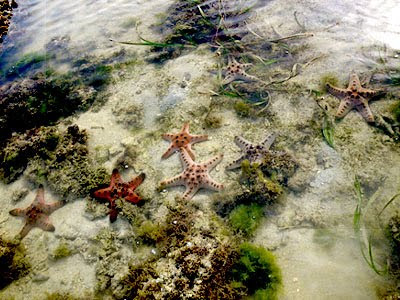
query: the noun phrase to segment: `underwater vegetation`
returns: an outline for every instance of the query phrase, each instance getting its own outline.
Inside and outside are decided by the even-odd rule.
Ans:
[[[59,244],[54,250],[52,254],[52,258],[56,260],[64,258],[69,256],[72,255],[72,251],[69,245],[65,242],[60,242]]]
[[[9,137],[14,132],[23,132],[34,127],[52,125],[61,118],[69,116],[78,111],[82,111],[88,109],[95,100],[97,93],[96,89],[106,82],[106,78],[109,77],[110,71],[103,66],[98,66],[89,71],[81,70],[82,74],[75,74],[71,73],[62,75],[54,73],[50,75],[40,72],[28,78],[17,80],[4,84],[0,90],[0,108],[4,113],[2,116],[0,124],[0,141]]]
[[[245,20],[249,17],[249,11],[253,1],[220,1],[214,0],[208,1],[202,0],[198,1],[182,0],[173,4],[168,10],[165,19],[161,21],[158,30],[165,36],[162,42],[154,45],[153,50],[160,52],[157,56],[157,61],[162,61],[179,56],[185,48],[205,43],[231,41],[241,38]]]
[[[277,294],[281,288],[282,280],[281,272],[276,263],[275,258],[272,253],[265,249],[249,243],[244,243],[240,246],[239,253],[239,261],[234,264],[233,271],[233,276],[236,281],[244,285],[247,289],[249,295],[254,295],[254,299],[277,299]]]
[[[390,253],[388,261],[388,269],[389,275],[393,278],[396,291],[393,294],[393,300],[396,297],[400,297],[400,214],[398,211],[389,221],[386,228],[386,235],[389,241],[390,245]]]
[[[43,127],[36,129],[29,130],[26,134],[13,136],[8,142],[0,151],[0,176],[3,181],[10,182],[15,180],[28,167],[27,175],[29,180],[36,183],[47,183],[50,188],[64,199],[71,199],[88,195],[92,189],[96,188],[98,185],[105,184],[109,176],[104,168],[98,167],[96,165],[89,156],[86,143],[87,139],[87,134],[85,130],[80,130],[78,126],[72,125],[67,128],[64,132],[58,130],[53,127]]]
[[[0,238],[0,290],[7,286],[12,282],[28,274],[30,270],[30,265],[25,255],[25,250],[23,246],[19,242],[6,240],[1,237]]]
[[[263,206],[256,204],[252,204],[250,205],[240,205],[233,209],[229,215],[229,220],[230,224],[235,231],[244,233],[246,235],[251,235],[255,231],[258,226],[263,215]]]

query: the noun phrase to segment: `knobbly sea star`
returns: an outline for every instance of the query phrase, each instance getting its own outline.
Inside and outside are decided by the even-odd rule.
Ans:
[[[46,204],[44,198],[44,189],[42,185],[40,185],[37,191],[37,195],[31,205],[24,209],[19,208],[11,210],[9,213],[14,216],[20,216],[24,217],[26,222],[19,234],[21,239],[25,237],[33,227],[38,227],[46,231],[54,231],[55,227],[51,223],[48,217],[53,212],[65,204],[61,201],[49,204]]]
[[[341,100],[339,107],[336,114],[336,118],[343,118],[351,109],[355,107],[360,113],[367,122],[374,122],[374,117],[370,109],[368,104],[368,100],[373,97],[378,93],[373,90],[364,88],[362,87],[358,76],[354,73],[350,74],[349,84],[347,89],[338,88],[327,83],[327,88],[328,92]]]
[[[235,136],[234,140],[237,146],[242,150],[243,154],[240,158],[234,161],[225,168],[229,170],[240,167],[242,162],[247,159],[251,163],[261,163],[264,156],[268,153],[273,153],[280,156],[283,152],[274,151],[268,150],[276,138],[276,134],[271,134],[260,144],[256,145],[251,143],[243,138],[239,136]]]
[[[260,80],[256,77],[248,74],[245,71],[246,68],[252,65],[251,63],[242,64],[242,63],[237,62],[235,58],[231,56],[228,56],[228,64],[226,68],[224,80],[222,81],[222,85],[225,85],[231,83],[232,81],[241,80],[249,82],[250,81],[256,81]]]
[[[182,173],[170,179],[162,181],[160,184],[162,188],[171,186],[184,185],[186,186],[186,190],[183,195],[183,199],[187,200],[191,199],[200,188],[204,188],[216,191],[223,189],[223,185],[216,182],[210,177],[209,172],[222,160],[223,156],[222,154],[215,157],[203,163],[198,163],[194,162],[188,153],[184,148],[180,148],[179,151],[183,169]]]
[[[192,145],[199,142],[208,140],[208,135],[191,135],[189,132],[189,122],[184,123],[182,130],[176,134],[163,134],[162,137],[164,139],[171,142],[171,144],[167,150],[162,156],[163,159],[167,158],[173,154],[174,152],[178,151],[181,147],[185,149],[193,160],[196,158],[191,148]]]
[[[141,184],[145,178],[145,174],[141,173],[132,180],[128,182],[123,182],[118,170],[114,169],[111,176],[111,181],[109,187],[97,190],[93,192],[93,197],[100,199],[108,200],[110,204],[110,211],[109,213],[110,217],[110,221],[113,222],[117,219],[118,211],[116,206],[115,199],[122,198],[129,202],[136,204],[142,199],[133,191]]]

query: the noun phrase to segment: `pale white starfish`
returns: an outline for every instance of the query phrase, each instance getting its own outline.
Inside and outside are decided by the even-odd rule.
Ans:
[[[182,185],[186,186],[186,190],[183,195],[183,199],[188,200],[192,198],[200,188],[210,189],[211,190],[218,191],[224,189],[223,185],[216,182],[210,177],[209,173],[222,159],[224,155],[221,154],[203,163],[198,163],[194,162],[188,153],[184,148],[180,148],[179,151],[183,169],[182,173],[170,179],[165,180],[160,183],[162,188],[167,187],[173,186]]]
[[[241,80],[249,82],[250,81],[260,81],[257,77],[250,75],[245,72],[245,69],[252,65],[251,63],[242,64],[242,63],[237,62],[235,58],[232,56],[228,56],[228,64],[226,68],[224,80],[222,82],[223,86],[237,80]]]
[[[269,150],[275,139],[276,135],[271,133],[262,143],[257,145],[251,143],[243,138],[239,136],[235,136],[234,140],[237,146],[242,150],[243,154],[240,158],[234,161],[225,168],[229,170],[239,168],[244,160],[248,160],[251,163],[261,163],[266,154],[271,153],[278,155],[282,155],[284,152],[277,151],[273,151]]]

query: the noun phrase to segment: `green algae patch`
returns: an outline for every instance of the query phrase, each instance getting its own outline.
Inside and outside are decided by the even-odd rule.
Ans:
[[[274,255],[269,251],[261,247],[248,243],[244,243],[240,246],[239,253],[239,261],[233,266],[233,276],[237,283],[239,283],[246,287],[249,295],[254,295],[254,299],[277,299],[277,295],[281,288],[282,284],[282,278],[281,271],[276,262]]]
[[[249,117],[251,114],[252,109],[251,105],[243,101],[237,101],[233,106],[235,111],[238,116],[243,117]]]
[[[0,70],[0,76],[10,79],[20,76],[25,73],[41,66],[48,60],[53,56],[47,53],[31,52],[33,53],[28,53],[24,55],[16,62],[4,70]]]
[[[25,250],[23,245],[13,241],[9,241],[4,239],[0,237],[0,290],[7,286],[12,282],[20,278],[25,276],[29,273],[30,269],[30,265],[28,261],[25,256]]]
[[[327,73],[322,76],[320,80],[320,88],[322,91],[327,92],[326,86],[328,85],[326,84],[330,84],[334,86],[338,86],[339,85],[339,81],[337,77],[337,76],[332,73]]]
[[[390,110],[393,115],[395,120],[398,122],[400,122],[400,101],[398,101],[390,107]]]
[[[143,242],[147,243],[154,244],[161,241],[161,240],[165,238],[166,231],[165,233],[166,228],[163,224],[150,221],[151,220],[145,220],[140,226],[137,231],[137,234],[139,238],[143,240]]]
[[[65,258],[72,255],[72,251],[67,243],[63,242],[60,242],[60,243],[54,250],[52,255],[54,259],[58,260],[59,259]]]
[[[263,207],[256,204],[250,205],[240,205],[231,212],[229,216],[229,221],[233,229],[236,231],[244,233],[246,235],[251,235],[257,228],[262,218],[263,214]]]

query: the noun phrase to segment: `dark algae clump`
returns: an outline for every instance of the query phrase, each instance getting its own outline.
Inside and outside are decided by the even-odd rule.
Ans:
[[[86,143],[87,141],[87,134],[85,130],[80,130],[78,126],[74,125],[69,127],[63,132],[58,130],[53,127],[42,127],[37,129],[33,129],[24,134],[12,137],[4,147],[0,149],[0,177],[3,181],[8,182],[14,181],[28,166],[28,176],[30,180],[39,183],[47,182],[50,188],[58,194],[64,197],[78,197],[88,195],[91,190],[100,184],[104,184],[109,176],[103,168],[97,167],[90,159]]]
[[[25,256],[25,251],[23,245],[13,241],[9,241],[4,239],[5,238],[0,237],[0,290],[7,286],[12,282],[28,274],[30,269],[30,266]]]
[[[1,0],[0,5],[0,43],[4,42],[3,41],[4,36],[7,34],[10,23],[11,18],[13,14],[12,11],[13,9],[18,7],[17,2],[14,0]]]

